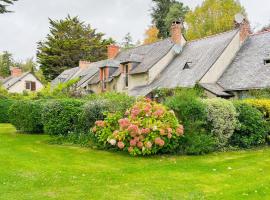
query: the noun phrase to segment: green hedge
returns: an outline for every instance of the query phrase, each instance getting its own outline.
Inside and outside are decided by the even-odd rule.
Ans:
[[[10,121],[16,128],[19,131],[27,133],[42,133],[43,131],[42,117],[42,113],[44,102],[45,101],[38,100],[40,101],[26,100],[20,100],[22,101],[18,101],[11,106],[9,110],[9,115]]]
[[[5,98],[1,98],[0,96],[0,123],[8,123],[10,122],[8,114],[9,109],[15,101],[11,99]]]
[[[262,145],[266,143],[266,138],[269,131],[269,127],[262,113],[257,109],[246,103],[237,101],[238,102],[234,102],[234,105],[237,111],[238,115],[238,117],[239,125],[232,136],[230,141],[231,145],[240,147],[245,148],[249,148],[253,146],[255,146]]]
[[[84,101],[77,100],[73,99],[62,99],[60,100],[54,100],[47,103],[43,111],[42,122],[43,120],[45,134],[46,133],[52,135],[66,135],[72,132],[76,131],[80,132],[80,130],[76,130],[80,127],[79,119],[83,109]]]

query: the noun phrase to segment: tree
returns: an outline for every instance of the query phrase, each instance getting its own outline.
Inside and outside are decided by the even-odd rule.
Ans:
[[[152,26],[148,28],[145,33],[146,38],[144,40],[144,44],[150,44],[158,41],[160,39],[158,38],[159,30],[155,27],[157,26]]]
[[[134,43],[133,45],[133,40],[131,35],[132,34],[128,33],[124,36],[122,44],[122,46],[123,49],[129,49],[135,47]]]
[[[37,70],[37,64],[34,60],[34,58],[29,58],[24,61],[21,61],[17,62],[13,65],[18,66],[22,69],[23,72],[30,72],[35,73]]]
[[[0,76],[5,77],[11,76],[10,75],[10,67],[12,66],[13,62],[12,54],[6,51],[5,50],[1,56],[0,54]]]
[[[0,14],[6,13],[11,11],[7,10],[7,8],[9,5],[13,5],[14,2],[18,0],[0,0]]]
[[[47,80],[51,80],[58,76],[62,72],[67,69],[72,68],[78,66],[80,60],[84,60],[93,62],[107,58],[107,46],[115,41],[111,39],[103,39],[104,33],[97,33],[96,29],[92,29],[91,26],[80,21],[78,17],[71,17],[68,15],[65,19],[61,20],[55,20],[49,19],[50,27],[50,32],[47,36],[45,40],[38,43],[37,60],[43,73]]]
[[[151,15],[152,17],[152,23],[155,24],[159,31],[159,38],[166,38],[169,36],[170,32],[170,27],[171,23],[168,27],[168,23],[170,23],[175,20],[179,20],[180,18],[184,18],[181,20],[185,20],[184,19],[185,14],[189,11],[189,8],[182,3],[175,0],[153,0],[154,4]]]
[[[186,16],[186,21],[188,25],[188,29],[186,35],[189,40],[196,39],[215,34],[223,32],[230,30],[234,28],[234,17],[237,13],[241,13],[245,15],[245,10],[237,0],[205,0],[201,6],[196,7],[194,11],[189,12]]]

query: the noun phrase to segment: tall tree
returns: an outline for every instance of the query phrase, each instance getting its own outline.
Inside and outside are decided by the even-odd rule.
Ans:
[[[237,13],[241,13],[245,15],[245,9],[243,8],[238,0],[205,0],[200,6],[196,7],[194,11],[189,12],[186,16],[186,21],[188,25],[188,29],[186,35],[188,39],[195,39],[227,31],[233,29],[234,25],[234,17]]]
[[[135,47],[135,45],[134,45],[132,37],[130,33],[127,33],[124,37],[123,39],[122,46],[123,49],[129,49]]]
[[[0,14],[1,14],[5,13],[10,12],[7,8],[9,5],[13,5],[14,2],[19,0],[0,0]]]
[[[5,77],[11,76],[10,75],[10,67],[12,66],[13,62],[12,54],[6,51],[5,50],[1,56],[0,54],[0,76]]]
[[[170,32],[170,27],[171,23],[175,20],[179,20],[181,17],[184,21],[184,17],[189,10],[190,9],[181,2],[174,0],[151,0],[154,2],[154,6],[152,9],[152,14],[151,12],[152,20],[153,24],[155,24],[159,31],[159,38],[165,38],[169,36]]]
[[[107,58],[107,46],[115,41],[111,39],[103,39],[104,33],[98,33],[96,29],[92,29],[91,26],[80,21],[78,17],[67,16],[64,20],[55,20],[49,19],[50,27],[50,32],[47,36],[45,40],[38,43],[37,60],[43,73],[47,80],[51,80],[58,76],[62,72],[67,69],[72,68],[78,65],[80,60],[85,60],[93,62],[103,59]]]
[[[37,70],[37,64],[34,60],[34,58],[29,58],[24,61],[21,61],[17,62],[13,65],[18,66],[22,69],[23,72],[30,72],[35,73]]]
[[[144,44],[150,44],[158,41],[160,39],[158,38],[159,30],[155,27],[157,26],[152,26],[150,27],[146,30],[145,35]]]

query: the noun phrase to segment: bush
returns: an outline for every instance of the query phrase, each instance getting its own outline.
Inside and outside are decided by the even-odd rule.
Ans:
[[[237,125],[237,113],[233,103],[227,100],[217,98],[215,99],[210,99],[204,100],[205,105],[206,103],[207,109],[207,115],[208,125],[211,132],[216,139],[218,146],[218,148],[221,148],[227,145],[228,141],[233,134],[235,129]]]
[[[78,127],[80,125],[79,120],[79,115],[80,115],[82,111],[82,107],[84,103],[83,101],[71,99],[63,99],[61,100],[54,100],[48,103],[45,107],[43,111],[43,117],[42,115],[43,120],[44,128],[45,133],[47,133],[51,135],[66,135],[70,132],[74,132]]]
[[[234,104],[236,108],[238,115],[239,126],[238,127],[234,133],[230,141],[232,145],[244,148],[251,148],[249,147],[265,144],[266,140],[267,132],[268,134],[269,129],[266,122],[263,117],[263,115],[260,111],[253,107],[243,102],[235,102]]]
[[[169,111],[162,105],[147,99],[136,102],[135,104],[131,109],[126,112],[126,118],[121,118],[122,115],[118,113],[114,114],[108,114],[107,118],[103,121],[97,121],[95,126],[92,131],[99,145],[105,148],[116,148],[121,150],[128,151],[132,155],[147,155],[159,153],[168,153],[175,152],[179,145],[179,140],[184,133],[183,126],[179,124],[178,120],[175,116],[173,111]]]
[[[7,98],[2,97],[2,99],[0,96],[0,123],[8,123],[10,122],[8,114],[9,109],[14,102],[15,101]]]
[[[18,131],[29,133],[42,133],[43,131],[42,116],[42,112],[44,103],[45,102],[41,101],[23,100],[15,102],[9,109],[9,114],[10,122],[15,126]]]
[[[94,126],[96,121],[100,120],[104,120],[105,116],[104,114],[109,111],[109,102],[106,100],[94,100],[86,103],[83,107],[82,112],[79,118],[80,130],[85,133],[89,132],[89,129]]]
[[[113,112],[111,113],[119,112],[123,114],[124,114],[126,110],[130,108],[134,103],[135,101],[134,97],[129,96],[123,93],[115,93],[114,92],[110,93],[94,94],[88,96],[87,99],[91,101],[100,101],[104,100],[107,101],[108,112]]]
[[[244,102],[256,108],[261,111],[262,114],[263,112],[264,117],[269,120],[270,118],[270,100],[266,99],[248,99],[243,101]]]

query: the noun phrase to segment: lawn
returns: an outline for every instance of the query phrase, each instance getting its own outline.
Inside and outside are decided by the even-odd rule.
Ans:
[[[248,151],[220,153],[203,156],[159,156],[147,158],[133,158],[126,154],[100,151],[76,147],[60,146],[47,144],[49,137],[45,135],[27,135],[17,134],[14,128],[7,124],[0,124],[0,199],[9,200],[13,199],[24,200],[32,200],[55,199],[59,200],[116,199],[178,199],[230,199],[270,199],[270,148]]]

